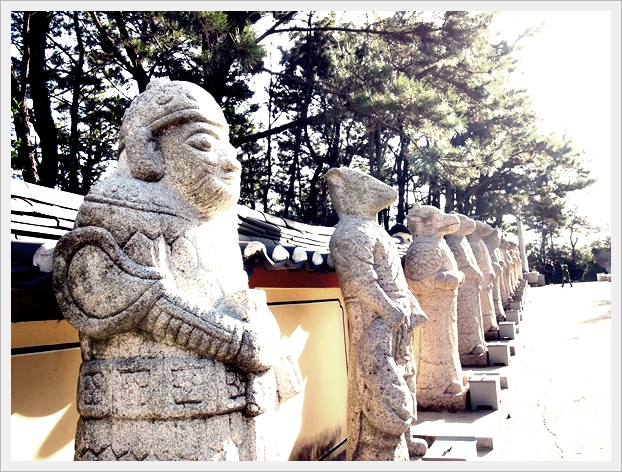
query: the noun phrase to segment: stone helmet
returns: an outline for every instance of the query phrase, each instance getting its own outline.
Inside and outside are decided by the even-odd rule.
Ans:
[[[120,161],[126,161],[134,178],[150,181],[159,180],[163,174],[162,158],[159,154],[155,140],[155,135],[171,126],[190,121],[198,121],[205,122],[221,130],[224,135],[228,135],[228,126],[220,106],[210,94],[198,85],[188,82],[157,79],[148,84],[146,90],[134,99],[124,115],[120,132],[118,149]]]

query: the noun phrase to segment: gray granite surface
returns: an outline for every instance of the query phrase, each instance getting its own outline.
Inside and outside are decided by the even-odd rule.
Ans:
[[[348,391],[347,425],[348,433],[346,460],[365,461],[404,461],[423,455],[427,447],[425,441],[412,437],[410,429],[416,417],[416,369],[413,350],[413,330],[424,323],[427,318],[416,299],[410,292],[402,270],[400,256],[394,241],[377,222],[377,213],[394,202],[397,196],[394,189],[357,169],[333,168],[326,173],[331,201],[339,217],[339,221],[331,238],[329,246],[345,302],[349,322]]]
[[[436,207],[416,204],[407,216],[408,226],[412,236],[412,241],[404,260],[404,269],[409,288],[419,302],[430,320],[416,333],[415,344],[418,348],[417,399],[420,408],[430,410],[465,410],[467,392],[460,362],[458,346],[457,298],[459,287],[464,283],[465,275],[458,268],[455,258],[443,237],[456,231],[461,224],[457,215],[444,213]]]
[[[57,300],[65,318],[79,331],[83,360],[79,376],[77,403],[80,416],[76,438],[75,460],[279,460],[275,433],[280,403],[300,392],[303,383],[296,362],[281,348],[279,328],[266,303],[265,292],[249,289],[238,242],[236,204],[239,197],[241,167],[228,140],[228,126],[220,107],[204,89],[187,82],[156,81],[132,102],[125,114],[119,140],[120,161],[114,173],[93,187],[80,206],[73,230],[63,236],[55,247],[53,282]]]

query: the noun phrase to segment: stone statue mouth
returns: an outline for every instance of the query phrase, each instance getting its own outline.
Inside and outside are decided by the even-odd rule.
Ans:
[[[228,186],[233,186],[239,183],[241,176],[241,172],[234,170],[219,169],[219,170],[212,169],[200,177],[189,189],[191,191],[199,191],[206,185],[209,180],[216,180]]]

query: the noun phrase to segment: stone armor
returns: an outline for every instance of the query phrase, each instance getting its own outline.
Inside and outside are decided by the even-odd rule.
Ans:
[[[238,243],[235,204],[239,190],[239,166],[228,146],[224,117],[208,94],[193,84],[173,82],[154,85],[136,100],[124,118],[120,147],[122,152],[117,172],[92,188],[78,212],[74,229],[58,242],[54,257],[54,289],[65,318],[79,330],[83,360],[79,375],[77,406],[80,416],[76,437],[75,460],[279,460],[274,430],[279,404],[301,390],[300,372],[293,358],[280,350],[280,330],[268,308],[264,291],[250,290]],[[182,145],[173,141],[175,133],[181,133]],[[193,171],[199,178],[184,176]]]

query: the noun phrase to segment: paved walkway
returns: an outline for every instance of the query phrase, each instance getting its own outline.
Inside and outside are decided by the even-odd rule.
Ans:
[[[589,470],[620,470],[620,354],[619,306],[615,307],[615,328],[612,332],[611,313],[611,298],[612,282],[585,282],[562,286],[530,287],[526,306],[515,343],[516,355],[512,357],[508,371],[508,405],[506,418],[502,418],[494,449],[478,458],[483,461],[612,461],[593,465]],[[615,348],[612,353],[612,337]]]

